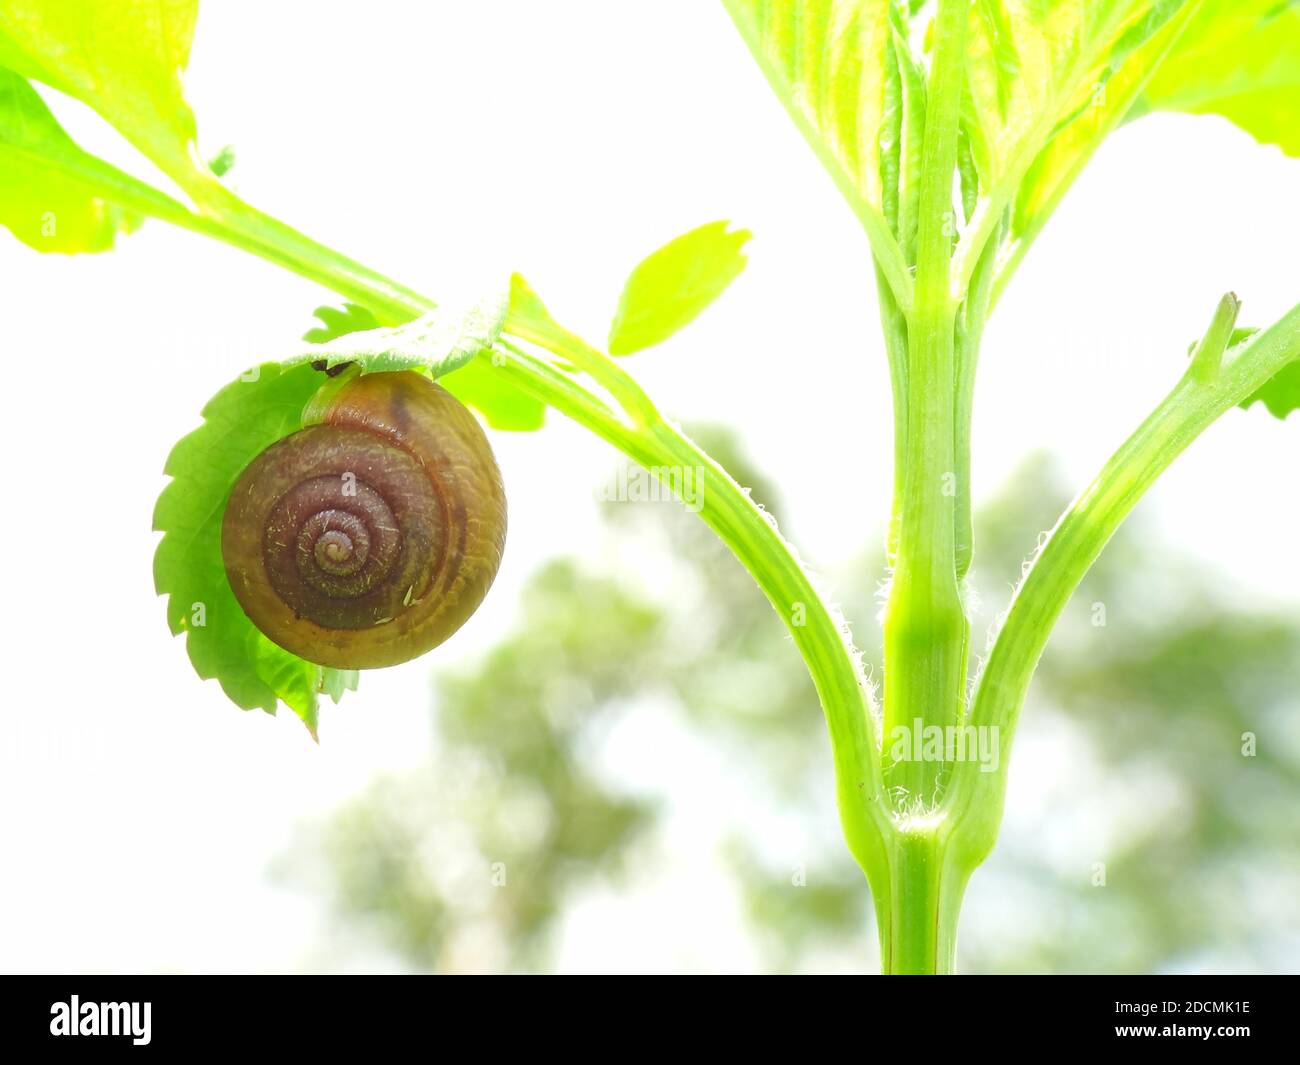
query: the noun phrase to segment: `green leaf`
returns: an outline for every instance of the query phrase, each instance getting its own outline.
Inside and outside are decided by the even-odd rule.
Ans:
[[[1155,73],[1133,112],[1133,117],[1157,110],[1222,115],[1263,143],[1278,145],[1289,155],[1300,156],[1300,0],[1207,0],[1176,48]]]
[[[104,251],[112,247],[117,236],[139,227],[142,212],[166,214],[184,210],[179,203],[80,149],[62,129],[42,99],[26,80],[9,70],[0,68],[0,220],[16,237],[38,251],[69,253]],[[139,205],[139,211],[126,209],[125,203]]]
[[[336,705],[340,702],[345,691],[357,691],[359,684],[359,670],[344,670],[332,668],[324,668],[322,672],[322,678],[319,686],[321,693],[329,695],[332,700]]]
[[[197,11],[197,0],[102,0],[74,3],[63,0],[6,0],[0,8],[0,64],[87,103],[157,165],[184,186],[196,175],[208,174],[194,152],[195,120],[183,97],[182,74],[187,64]]]
[[[354,303],[346,302],[342,309],[326,305],[316,308],[313,315],[320,320],[321,325],[306,332],[302,339],[314,344],[324,344],[330,341],[352,333],[380,328],[380,322],[370,310]]]
[[[854,196],[879,210],[882,193],[878,136],[885,110],[886,51],[890,38],[890,0],[723,0],[726,7],[776,91],[837,177]]]
[[[1285,419],[1292,412],[1300,409],[1300,361],[1288,364],[1258,390],[1241,403],[1242,408],[1247,408],[1256,402],[1261,402],[1276,418]]]
[[[557,343],[561,347],[586,344],[583,340],[561,325],[552,315],[539,295],[521,274],[515,273],[511,276],[508,314],[504,329],[507,333],[529,341],[547,350],[547,357],[563,370],[574,373],[578,372],[577,366],[555,355],[553,350]]]
[[[1121,33],[1105,54],[1103,63],[1084,81],[1072,103],[1066,120],[1059,126],[1028,169],[1018,193],[1012,223],[1012,237],[1031,241],[1103,140],[1125,119],[1152,73],[1179,39],[1194,9],[1180,0],[1164,0],[1153,4]]]
[[[506,331],[539,342],[546,336],[572,335],[557,322],[539,295],[521,274],[515,273],[511,277],[508,315]]]
[[[729,221],[720,221],[698,227],[668,242],[641,261],[634,269],[626,282],[609,334],[608,351],[613,355],[626,355],[660,343],[692,321],[718,297],[743,270],[747,262],[742,250],[751,237],[749,230],[728,231]]]
[[[891,194],[881,170],[897,176],[899,139],[890,135],[888,88],[894,61],[891,57],[893,0],[723,0],[741,35],[783,104],[861,221],[888,276],[896,287],[906,283],[905,267],[886,220],[885,197]]]
[[[402,325],[341,333],[324,344],[314,345],[286,359],[286,364],[312,363],[323,369],[346,363],[357,363],[366,371],[419,370],[437,378],[463,367],[480,354],[488,353],[502,330],[508,303],[508,293],[501,292],[461,312],[442,307]],[[358,321],[360,308],[356,308],[349,321]],[[349,324],[335,319],[334,326],[339,327]]]
[[[1246,409],[1258,402],[1263,404],[1269,412],[1279,419],[1285,420],[1291,412],[1300,409],[1300,361],[1291,361],[1257,390],[1241,402],[1240,407]],[[1260,330],[1247,328],[1234,330],[1231,341],[1232,348],[1238,348],[1256,335]]]
[[[157,594],[168,596],[167,615],[172,634],[184,634],[192,665],[203,679],[217,679],[228,696],[240,707],[274,713],[280,700],[291,708],[315,735],[318,693],[324,690],[337,699],[345,687],[355,687],[355,678],[308,663],[273,644],[248,619],[229,588],[221,553],[221,523],[228,495],[241,472],[264,448],[301,427],[303,410],[326,376],[308,366],[285,367],[269,362],[222,389],[203,409],[204,424],[177,443],[164,468],[172,479],[160,495],[153,517],[153,527],[164,534],[155,554],[154,573]]]
[[[1186,0],[1091,0],[1084,2],[1055,3],[1050,0],[976,0],[971,9],[968,45],[969,98],[964,117],[973,157],[985,188],[1017,184],[1028,167],[1061,130],[1104,103],[1106,84],[1185,6]]]
[[[544,426],[546,405],[504,380],[488,360],[476,359],[440,380],[440,384],[462,402],[482,413],[490,427],[503,431],[534,431]]]
[[[544,404],[502,380],[488,360],[475,359],[443,377],[440,383],[463,403],[479,411],[491,427],[503,431],[533,431],[542,427],[545,415]],[[325,343],[349,334],[378,328],[378,321],[369,309],[347,302],[342,309],[326,306],[319,307],[314,313],[323,325],[307,332],[302,339],[317,343]]]
[[[1054,3],[1049,0],[978,0],[972,11],[968,97],[963,112],[963,126],[980,184],[980,200],[972,224],[978,235],[963,259],[963,281],[971,276],[990,235],[997,232],[1011,250],[996,266],[990,297],[995,302],[1006,282],[1081,171],[1107,137],[1128,115],[1150,77],[1174,46],[1198,9],[1199,0],[1102,0],[1086,3]]]
[[[208,160],[208,169],[217,177],[223,177],[233,169],[237,161],[236,153],[233,145],[227,144],[220,149],[217,154]]]

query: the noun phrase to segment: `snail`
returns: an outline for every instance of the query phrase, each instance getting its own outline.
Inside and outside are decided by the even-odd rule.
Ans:
[[[501,477],[483,429],[467,408],[431,379],[411,371],[369,373],[332,382],[320,403],[309,404],[308,425],[268,446],[240,474],[230,494],[222,522],[221,552],[231,589],[249,619],[275,644],[315,664],[342,669],[379,668],[411,660],[440,644],[461,627],[480,605],[498,570],[504,547],[507,509]]]

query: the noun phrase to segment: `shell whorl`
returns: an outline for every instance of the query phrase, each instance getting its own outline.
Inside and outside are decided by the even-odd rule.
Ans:
[[[321,420],[270,445],[243,471],[232,490],[223,519],[222,552],[232,591],[251,620],[271,641],[311,662],[344,669],[375,668],[404,662],[430,650],[456,631],[478,607],[497,573],[504,547],[507,508],[499,471],[482,428],[466,408],[432,380],[412,372],[366,373],[343,385],[319,414]]]

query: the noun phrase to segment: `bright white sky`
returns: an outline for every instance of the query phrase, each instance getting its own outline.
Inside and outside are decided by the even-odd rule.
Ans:
[[[680,419],[730,422],[787,500],[782,522],[810,560],[829,566],[875,535],[888,506],[889,400],[865,241],[748,58],[719,5],[681,0],[376,3],[208,4],[201,15],[189,83],[205,151],[236,145],[235,185],[250,201],[438,299],[475,295],[521,269],[564,321],[600,340],[627,269],[662,240],[702,222],[727,217],[754,230],[750,268],[712,311],[669,345],[637,357],[634,368],[663,407]],[[612,460],[603,444],[564,424],[535,437],[494,437],[510,493],[511,529],[505,568],[488,604],[458,639],[432,659],[364,677],[360,695],[326,712],[318,749],[292,718],[240,713],[193,673],[152,592],[150,515],[169,446],[195,425],[204,400],[244,367],[293,343],[327,293],[239,253],[152,223],[108,257],[40,257],[0,234],[8,408],[0,426],[7,464],[6,707],[0,729],[0,850],[7,857],[0,944],[2,970],[267,970],[299,967],[319,930],[319,914],[266,882],[264,870],[299,821],[326,811],[381,771],[419,763],[426,753],[430,669],[483,647],[511,620],[517,588],[541,558],[594,543],[592,489]],[[1229,287],[1245,298],[1244,322],[1266,324],[1299,298],[1300,163],[1254,144],[1218,119],[1154,118],[1119,133],[1085,177],[1024,267],[987,336],[975,427],[976,495],[992,492],[1028,450],[1053,448],[1081,484],[1179,375],[1184,350]],[[1184,546],[1226,567],[1243,598],[1300,607],[1295,468],[1300,429],[1255,412],[1227,417],[1164,478],[1146,509]],[[657,913],[694,910],[704,931],[701,964],[715,969],[750,965],[740,931],[696,897],[688,907],[661,899]],[[599,906],[566,952],[568,967],[607,967],[628,955],[600,924],[630,925]],[[85,145],[141,172],[126,150],[75,105],[54,104]]]

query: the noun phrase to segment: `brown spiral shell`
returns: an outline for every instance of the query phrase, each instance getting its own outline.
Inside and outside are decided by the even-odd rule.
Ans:
[[[322,421],[285,437],[267,448],[243,471],[231,492],[222,523],[222,553],[230,585],[247,616],[273,642],[310,662],[342,669],[379,668],[413,659],[443,642],[476,611],[497,573],[504,547],[507,505],[499,471],[483,430],[467,408],[426,376],[407,371],[364,374],[344,385],[326,407]]]

